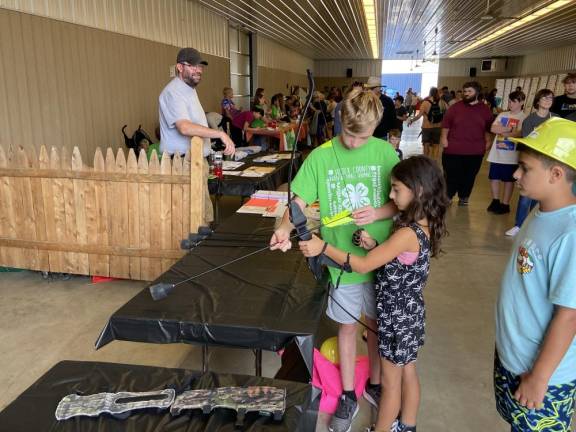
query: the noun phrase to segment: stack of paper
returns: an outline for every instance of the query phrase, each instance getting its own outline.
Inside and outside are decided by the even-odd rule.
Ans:
[[[262,177],[274,171],[274,167],[267,167],[253,166],[246,169],[242,172],[242,176],[245,177]]]
[[[251,198],[236,212],[240,213],[262,214],[265,217],[279,217],[283,215],[287,202],[287,192],[259,190],[251,196]]]
[[[224,171],[233,171],[245,164],[243,162],[239,162],[226,160],[222,162],[222,167]]]
[[[277,154],[271,154],[259,157],[255,159],[254,158],[254,162],[259,163],[275,163],[279,161],[280,160],[290,159],[291,158],[291,154],[289,153],[285,153],[281,154],[275,153]]]

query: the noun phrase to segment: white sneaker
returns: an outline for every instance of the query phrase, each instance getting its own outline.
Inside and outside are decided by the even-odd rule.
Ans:
[[[505,235],[508,236],[513,237],[518,234],[519,230],[520,232],[520,227],[516,226],[513,227],[505,232]]]

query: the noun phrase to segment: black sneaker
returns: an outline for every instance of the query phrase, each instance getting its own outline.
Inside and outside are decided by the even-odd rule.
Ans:
[[[416,432],[416,426],[408,426],[400,422],[397,425],[396,432]]]
[[[364,389],[363,396],[370,404],[376,408],[378,408],[381,395],[381,385],[373,385],[375,386],[370,385],[370,381],[368,380]]]
[[[499,199],[493,199],[489,206],[488,206],[486,210],[489,212],[491,212],[496,213],[499,209],[501,205]]]
[[[357,402],[347,397],[343,394],[340,397],[336,411],[332,417],[329,427],[329,432],[350,432],[352,422],[358,412],[359,407]]]
[[[500,204],[498,209],[495,210],[494,213],[500,215],[510,213],[510,205],[506,204]]]

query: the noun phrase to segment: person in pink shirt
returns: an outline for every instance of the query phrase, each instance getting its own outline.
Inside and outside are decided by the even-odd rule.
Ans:
[[[264,111],[260,108],[254,107],[249,111],[244,111],[240,113],[233,117],[232,122],[232,128],[231,132],[232,140],[238,145],[243,144],[244,140],[243,135],[246,130],[255,119],[258,119],[264,116]]]

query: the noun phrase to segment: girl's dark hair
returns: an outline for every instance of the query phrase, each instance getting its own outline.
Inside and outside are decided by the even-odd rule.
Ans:
[[[439,101],[440,97],[440,95],[438,89],[435,87],[431,87],[429,93],[429,97],[432,97],[436,102]]]
[[[450,202],[446,194],[446,187],[443,174],[436,162],[425,156],[419,155],[410,157],[401,161],[393,168],[391,176],[405,185],[413,192],[414,198],[407,208],[398,214],[395,226],[397,228],[421,219],[426,218],[428,222],[432,256],[437,256],[440,251],[441,240],[447,233],[445,221],[446,213]]]
[[[545,97],[550,96],[554,97],[554,93],[552,90],[545,88],[547,89],[540,89],[535,95],[533,102],[533,107],[536,109],[540,108],[539,107],[539,102],[541,98]]]

